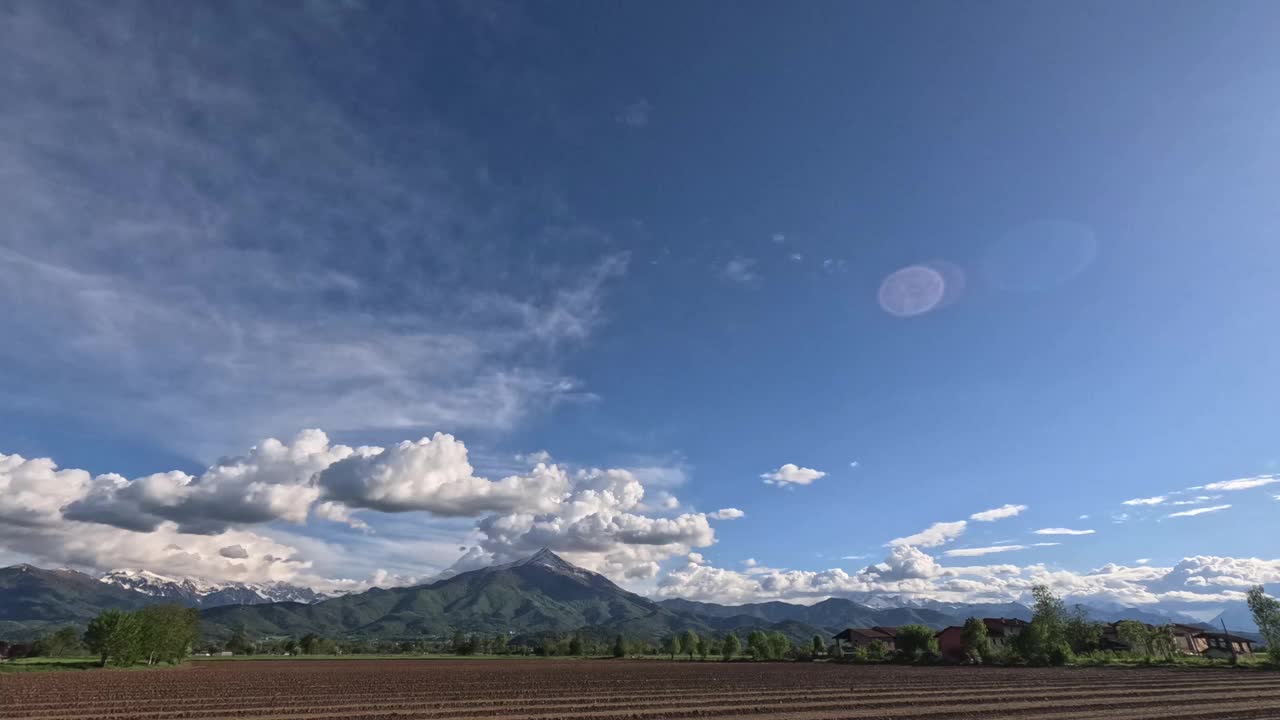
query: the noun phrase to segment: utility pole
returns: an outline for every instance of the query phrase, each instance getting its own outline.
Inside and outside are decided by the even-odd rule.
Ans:
[[[1220,622],[1224,632],[1225,640],[1227,643],[1231,653],[1232,665],[1238,664],[1238,659],[1234,642],[1233,642],[1225,624],[1225,619],[1220,617]]]

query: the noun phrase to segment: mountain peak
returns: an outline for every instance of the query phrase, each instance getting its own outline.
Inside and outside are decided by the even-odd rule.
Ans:
[[[544,547],[521,563],[521,565],[539,565],[556,570],[576,572],[580,569],[561,558],[548,548]]]

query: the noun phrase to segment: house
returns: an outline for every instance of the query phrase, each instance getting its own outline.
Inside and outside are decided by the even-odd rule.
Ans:
[[[1029,623],[1015,618],[983,618],[982,622],[986,626],[989,645],[992,649],[1003,649],[1012,642],[1013,638],[1022,632]],[[953,660],[960,660],[964,658],[963,643],[963,626],[950,626],[938,632],[939,650],[944,657]]]
[[[1206,644],[1206,649],[1199,654],[1212,658],[1230,658],[1234,655],[1253,655],[1253,646],[1251,640],[1241,636],[1225,633],[1202,631],[1196,636]]]
[[[835,641],[843,646],[847,643],[850,648],[868,647],[876,642],[880,642],[890,651],[895,650],[896,628],[878,626],[865,628],[847,628],[834,636]]]
[[[1233,649],[1236,655],[1251,655],[1254,651],[1252,640],[1240,636],[1208,630],[1197,626],[1175,623],[1163,627],[1167,628],[1173,640],[1176,651],[1181,654],[1190,655],[1199,655],[1214,658],[1231,658]],[[1129,643],[1119,637],[1119,622],[1104,626],[1100,647],[1105,650],[1125,652],[1134,650]],[[1143,627],[1149,632],[1153,632],[1156,627],[1142,622]]]

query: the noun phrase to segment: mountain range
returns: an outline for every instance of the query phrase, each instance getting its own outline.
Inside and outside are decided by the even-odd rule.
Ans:
[[[227,638],[238,627],[255,636],[299,636],[310,633],[333,637],[401,638],[445,635],[455,631],[533,636],[574,631],[605,639],[617,633],[654,639],[690,628],[701,633],[748,632],[754,629],[781,631],[797,641],[849,627],[894,626],[916,623],[938,628],[962,623],[967,616],[1031,618],[1031,609],[1018,603],[972,604],[878,598],[875,605],[840,597],[806,605],[776,601],[733,606],[679,599],[655,601],[623,589],[604,576],[575,566],[546,549],[521,561],[465,572],[427,584],[327,597],[308,589],[281,584],[208,583],[165,577],[142,571],[113,571],[98,579],[72,570],[43,570],[26,564],[0,569],[0,637],[12,639],[38,634],[63,624],[82,625],[103,608],[138,608],[161,600],[200,608],[206,636]],[[1120,606],[1087,606],[1085,612],[1098,621],[1133,619],[1151,623],[1188,622],[1188,617]]]

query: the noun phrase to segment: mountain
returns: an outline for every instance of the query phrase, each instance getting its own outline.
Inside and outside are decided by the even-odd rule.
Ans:
[[[957,617],[962,621],[967,615],[943,612],[929,608],[891,607],[876,608],[843,598],[833,598],[811,605],[802,605],[777,601],[732,606],[678,599],[663,600],[658,604],[675,611],[685,613],[714,620],[733,620],[756,619],[773,623],[798,622],[813,627],[832,631],[850,627],[895,626],[910,624],[921,624],[936,628],[957,624]]]
[[[433,583],[408,588],[376,589],[307,605],[293,602],[246,606],[225,606],[202,611],[208,633],[225,634],[238,625],[257,635],[298,635],[310,632],[330,636],[353,635],[384,637],[442,635],[459,630],[466,632],[513,632],[520,633],[565,632],[592,626],[649,637],[689,627],[709,629],[706,623],[683,617],[643,597],[620,588],[602,575],[578,568],[545,549],[522,561],[462,573]]]
[[[228,582],[224,583],[212,583],[186,578],[172,578],[141,570],[112,570],[100,578],[102,583],[139,592],[159,600],[175,602],[194,607],[205,608],[226,605],[242,605],[284,602],[314,603],[331,597],[306,587],[275,582],[261,583]]]
[[[68,569],[46,570],[29,565],[21,564],[0,569],[0,637],[17,639],[29,637],[53,627],[70,624],[82,625],[104,609],[134,609],[155,601],[151,597],[135,591],[102,583],[92,576]]]

